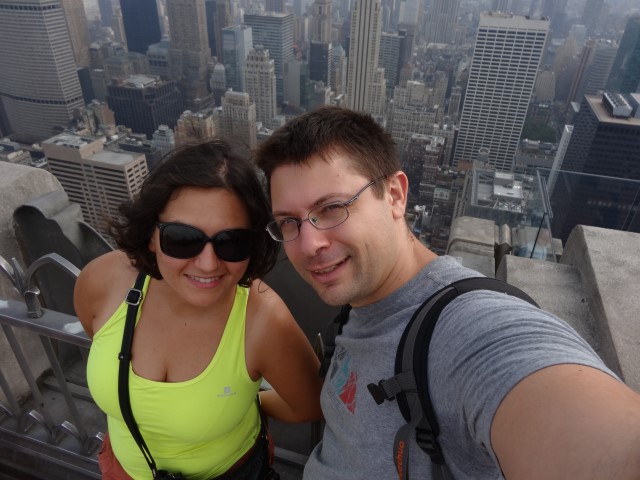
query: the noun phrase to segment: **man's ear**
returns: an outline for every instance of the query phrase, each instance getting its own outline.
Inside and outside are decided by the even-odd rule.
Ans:
[[[406,208],[408,191],[408,179],[405,173],[401,171],[398,171],[388,177],[386,181],[387,185],[387,193],[391,205],[394,218],[404,218]]]

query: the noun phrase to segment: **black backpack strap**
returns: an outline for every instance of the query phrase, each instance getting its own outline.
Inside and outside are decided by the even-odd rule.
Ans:
[[[433,294],[416,311],[409,322],[400,340],[396,357],[395,376],[375,384],[369,384],[368,388],[377,403],[397,398],[399,407],[405,419],[408,423],[399,429],[394,442],[394,459],[401,479],[408,479],[409,451],[409,439],[414,430],[417,444],[432,459],[432,474],[434,479],[444,480],[452,477],[446,463],[438,440],[439,426],[431,401],[428,383],[428,355],[431,338],[440,314],[449,303],[459,295],[476,290],[489,290],[503,293],[520,298],[536,306],[538,305],[526,293],[502,281],[485,277],[473,277],[456,281]]]
[[[136,318],[139,307],[142,301],[143,295],[142,291],[146,275],[140,272],[136,279],[134,286],[127,294],[125,301],[128,305],[121,349],[119,356],[118,392],[120,407],[124,420],[133,438],[138,445],[152,473],[154,480],[158,475],[158,470],[154,460],[144,440],[133,416],[131,408],[128,384],[129,374],[129,366],[131,359],[131,350]]]
[[[320,348],[320,358],[321,364],[319,374],[320,378],[325,378],[329,368],[332,357],[335,351],[335,338],[342,333],[343,326],[347,323],[351,307],[351,306],[347,304],[342,306],[340,311],[333,320],[327,327],[324,340],[320,334],[319,336]]]

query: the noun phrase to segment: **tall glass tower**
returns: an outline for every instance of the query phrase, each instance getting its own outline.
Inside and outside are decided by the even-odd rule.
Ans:
[[[551,205],[554,215],[552,224],[553,234],[565,242],[575,225],[589,225],[636,232],[640,232],[640,200],[637,184],[627,180],[640,180],[640,119],[636,116],[640,102],[640,93],[630,96],[631,103],[619,93],[606,92],[602,95],[594,96],[585,95],[575,119],[573,129],[562,164],[562,170],[581,174],[561,174],[557,177],[551,197]]]
[[[607,90],[623,93],[632,93],[640,91],[640,14],[629,18],[616,55],[610,74],[607,86]]]
[[[121,8],[127,43],[129,51],[146,54],[149,45],[158,43],[161,39],[160,25],[156,0],[120,0],[120,4]]]
[[[245,25],[236,25],[222,29],[222,40],[225,70],[226,74],[226,87],[239,92],[245,92],[245,70],[246,60],[249,53],[253,48],[252,28]]]

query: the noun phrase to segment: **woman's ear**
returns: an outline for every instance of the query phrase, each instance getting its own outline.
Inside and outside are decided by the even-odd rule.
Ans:
[[[386,181],[387,194],[391,205],[394,218],[404,218],[406,208],[408,191],[408,179],[405,173],[401,171],[398,171],[388,177]]]
[[[156,251],[156,247],[155,232],[154,232],[151,237],[148,244],[148,248],[150,251],[155,253]]]

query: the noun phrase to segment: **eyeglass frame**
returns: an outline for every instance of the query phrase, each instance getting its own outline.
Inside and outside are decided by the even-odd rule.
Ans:
[[[372,180],[359,190],[355,195],[345,202],[329,202],[318,206],[312,209],[307,213],[307,217],[303,219],[294,217],[286,217],[281,220],[273,220],[267,224],[266,230],[274,241],[282,243],[290,242],[299,238],[303,222],[308,221],[312,226],[318,230],[328,230],[336,227],[344,223],[349,217],[350,213],[347,207],[354,203],[358,199],[361,194],[378,181],[386,179],[387,175],[382,175]],[[344,208],[346,214],[343,220],[336,224],[326,228],[318,227],[311,218],[311,213],[319,209],[325,208],[332,205],[339,205]],[[270,229],[272,225],[277,226],[282,231],[280,224],[283,220],[294,221],[296,224],[298,232],[296,236],[288,240],[276,238]]]

